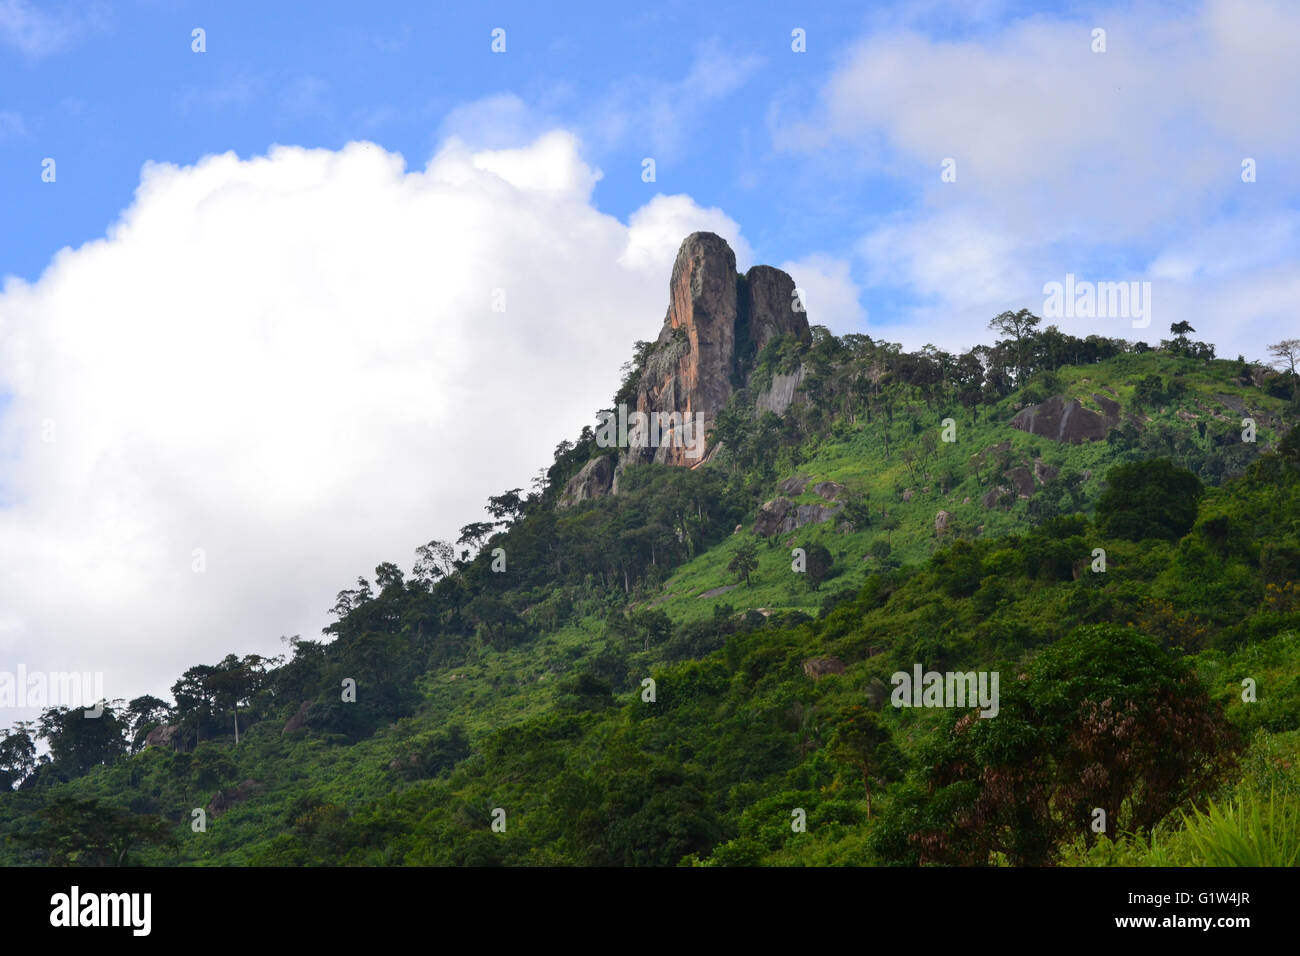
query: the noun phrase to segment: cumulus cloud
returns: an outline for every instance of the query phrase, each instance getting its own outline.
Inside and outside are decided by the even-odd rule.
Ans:
[[[863,37],[824,85],[816,110],[773,120],[779,148],[798,154],[837,154],[860,172],[893,177],[909,200],[889,221],[871,227],[858,246],[871,287],[908,293],[915,302],[904,323],[929,335],[931,319],[950,332],[962,329],[972,305],[1041,308],[1043,284],[1072,272],[1097,281],[1151,280],[1156,299],[1167,304],[1146,336],[1157,339],[1171,321],[1187,317],[1207,339],[1261,357],[1264,344],[1242,330],[1287,320],[1290,303],[1250,297],[1251,312],[1210,313],[1211,282],[1269,283],[1267,273],[1300,254],[1297,236],[1275,213],[1300,199],[1288,170],[1300,148],[1300,128],[1290,118],[1300,93],[1300,12],[1291,3],[1213,1],[1188,9],[1154,5],[1099,7],[1085,16],[1045,14],[1012,19],[963,35],[921,33],[914,25],[887,25]],[[1134,329],[1112,322],[1073,330],[1135,337]],[[1242,182],[1242,161],[1250,157],[1259,167],[1257,182]],[[941,163],[955,160],[956,182],[941,182]],[[1093,52],[1093,28],[1105,29],[1106,52]]]
[[[486,495],[523,485],[608,401],[634,340],[655,334],[667,303],[667,271],[682,235],[694,229],[737,229],[686,197],[658,197],[624,224],[592,207],[591,190],[600,173],[585,164],[574,137],[557,131],[515,150],[475,151],[453,138],[419,171],[372,143],[355,142],[338,151],[277,146],[264,156],[216,155],[188,167],[148,164],[133,201],[103,239],[58,253],[36,282],[6,279],[0,302],[0,401],[0,660],[34,669],[104,671],[111,698],[165,690],[184,668],[228,653],[277,652],[279,634],[316,635],[336,592],[386,559],[410,567],[414,547],[479,518]]]
[[[794,278],[810,323],[825,326],[838,334],[864,331],[868,316],[860,301],[861,290],[851,275],[851,267],[849,261],[822,254],[814,254],[795,261],[783,262],[780,267]]]
[[[713,232],[728,241],[736,256],[738,271],[746,271],[752,263],[752,251],[748,243],[740,234],[740,226],[718,208],[701,209],[689,196],[659,194],[629,217],[630,235],[628,244],[620,260],[624,265],[643,271],[648,270],[667,275],[674,261],[683,237],[694,231]]]

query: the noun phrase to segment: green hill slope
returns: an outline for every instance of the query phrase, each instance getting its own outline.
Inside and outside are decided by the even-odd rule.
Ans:
[[[0,746],[0,773],[22,785],[0,797],[0,857],[5,863],[96,862],[105,830],[138,834],[132,861],[171,864],[619,864],[1195,863],[1209,858],[1210,824],[1181,822],[1210,798],[1235,807],[1273,795],[1272,817],[1231,819],[1286,836],[1299,799],[1300,619],[1300,455],[1294,382],[1242,363],[1208,359],[1186,342],[1139,352],[1103,339],[1074,365],[1050,354],[1087,345],[1044,335],[1017,388],[995,374],[973,393],[959,358],[815,331],[811,342],[770,342],[714,433],[723,446],[696,470],[643,464],[623,471],[617,494],[565,501],[569,480],[601,453],[590,431],[560,448],[544,485],[490,498],[491,524],[467,526],[459,544],[429,543],[409,574],[389,563],[341,594],[327,641],[293,641],[286,661],[232,658],[188,671],[173,689],[174,703],[120,702],[96,725],[55,710],[41,724],[50,752],[34,768],[20,728]],[[999,672],[1000,715],[985,721],[966,708],[891,706],[892,675],[922,670]],[[1027,407],[1048,408],[1056,395],[1105,419],[1104,437],[1071,443],[1011,425]],[[781,416],[754,411],[766,380],[802,367],[804,395]],[[1185,471],[1204,496],[1164,496],[1157,484]],[[1142,541],[1115,532],[1125,518],[1176,531]],[[1006,369],[1008,342],[983,352],[985,369]],[[781,529],[781,509],[803,506],[808,525]],[[1102,496],[1127,473],[1142,493]],[[1096,809],[1105,810],[1105,834],[1092,829]]]

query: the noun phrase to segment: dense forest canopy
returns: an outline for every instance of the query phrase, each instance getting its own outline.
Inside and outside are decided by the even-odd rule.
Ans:
[[[712,426],[710,461],[698,468],[635,465],[620,472],[617,493],[575,501],[565,490],[587,463],[619,451],[598,447],[592,426],[559,446],[530,489],[504,490],[454,540],[421,543],[408,570],[387,562],[339,593],[322,639],[285,638],[283,654],[235,656],[189,668],[170,688],[171,699],[108,700],[101,718],[59,706],[0,734],[0,853],[8,863],[563,863],[614,864],[1162,862],[1193,859],[1204,808],[1239,807],[1266,792],[1300,802],[1300,670],[1300,396],[1296,339],[1270,347],[1280,369],[1220,358],[1182,322],[1156,348],[1098,336],[1076,338],[1024,311],[993,318],[999,340],[958,354],[827,332],[771,339]],[[888,707],[889,675],[920,663],[937,670],[999,670],[1003,679],[999,717]],[[1015,415],[1051,401],[1105,393],[1119,410],[1103,439],[1071,444],[1008,426]],[[757,404],[775,377],[801,372],[799,398],[780,415]],[[612,406],[629,403],[656,346],[638,341]],[[784,495],[822,520],[768,527],[763,510]],[[194,810],[204,809],[210,831],[193,829]]]

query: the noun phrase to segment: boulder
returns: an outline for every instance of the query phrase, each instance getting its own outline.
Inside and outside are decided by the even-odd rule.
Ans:
[[[941,534],[948,529],[951,519],[951,514],[945,510],[940,510],[936,515],[934,521],[934,526],[936,534]]]
[[[844,486],[834,481],[824,481],[814,485],[813,489],[814,493],[823,498],[829,500],[835,500],[844,490]]]
[[[171,748],[176,750],[180,749],[179,725],[160,725],[149,732],[145,739],[145,747],[158,746]]]
[[[1108,426],[1113,427],[1119,423],[1121,415],[1121,407],[1118,401],[1096,393],[1092,396],[1101,409],[1105,417]]]
[[[801,527],[830,520],[842,511],[842,505],[827,506],[810,504],[798,505],[784,497],[778,497],[765,503],[759,510],[755,523],[754,532],[757,536],[766,537],[789,532]]]
[[[589,500],[609,494],[614,483],[614,466],[609,456],[603,455],[587,462],[566,484],[557,504],[561,508],[569,507],[581,501]]]
[[[1078,400],[1067,400],[1061,395],[1056,395],[1037,405],[1030,405],[1018,412],[1011,422],[1012,427],[1040,436],[1067,443],[1075,443],[1104,439],[1109,430],[1106,418],[1099,414],[1083,407]]]
[[[825,658],[812,658],[804,660],[802,664],[805,674],[815,680],[830,674],[845,674],[845,664],[838,657],[827,657]]]
[[[790,477],[779,483],[777,489],[782,495],[797,495],[802,493],[807,484],[811,480],[811,476],[803,475]]]
[[[825,522],[837,516],[843,510],[841,505],[829,506],[810,504],[797,506],[794,528]]]
[[[1060,470],[1055,466],[1049,465],[1040,460],[1036,460],[1033,464],[1033,470],[1034,478],[1041,484],[1045,484],[1058,476]]]
[[[207,807],[207,813],[211,816],[216,817],[232,807],[247,800],[258,788],[258,782],[250,778],[231,788],[219,790],[210,801]]]
[[[740,322],[745,328],[754,353],[758,353],[771,340],[782,335],[792,335],[807,341],[811,335],[805,312],[795,310],[795,283],[791,276],[783,271],[770,266],[756,265],[746,273],[740,287]]]
[[[1017,466],[1007,471],[1007,477],[1015,491],[1017,497],[1026,498],[1032,496],[1035,488],[1034,477],[1028,468],[1024,466]]]
[[[986,491],[981,498],[981,504],[986,509],[990,509],[996,506],[1002,497],[1010,493],[1010,489],[1004,486],[995,486]]]
[[[291,716],[282,729],[282,735],[296,732],[302,729],[305,725],[307,714],[311,706],[312,702],[309,700],[302,702],[298,710]]]
[[[778,497],[763,504],[760,508],[755,522],[754,533],[761,537],[769,537],[790,529],[786,525],[788,515],[795,507],[793,502],[784,497]]]

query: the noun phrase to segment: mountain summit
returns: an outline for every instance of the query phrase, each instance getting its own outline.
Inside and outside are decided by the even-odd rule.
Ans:
[[[670,281],[668,310],[658,337],[641,373],[636,392],[636,410],[645,414],[679,412],[686,421],[703,412],[706,432],[737,388],[747,384],[758,351],[778,335],[792,335],[806,342],[811,332],[793,280],[787,273],[769,266],[755,266],[742,275],[737,272],[734,252],[723,238],[710,232],[696,232],[686,237],[677,254]],[[689,460],[681,446],[665,442],[657,448],[636,448],[628,450],[627,463],[651,461],[673,465],[697,465],[701,459]]]

